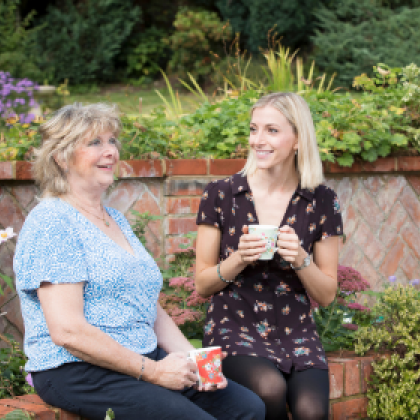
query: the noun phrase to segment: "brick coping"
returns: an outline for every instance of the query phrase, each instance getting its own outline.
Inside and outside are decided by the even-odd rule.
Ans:
[[[366,418],[368,401],[366,396],[368,385],[372,371],[372,363],[376,358],[373,356],[361,356],[347,357],[327,356],[329,363],[330,395],[330,420],[337,420],[359,418]],[[8,413],[18,409],[22,410],[30,414],[32,419],[39,420],[54,420],[58,419],[67,420],[84,420],[79,415],[68,413],[67,411],[46,405],[36,394],[29,394],[11,399],[6,399],[0,400],[0,419]]]
[[[131,178],[160,178],[170,176],[195,176],[199,175],[206,176],[231,175],[237,172],[243,168],[245,164],[245,159],[150,159],[148,160],[128,160],[120,161],[117,170],[117,176],[122,179]],[[356,162],[350,167],[341,167],[335,163],[323,162],[324,174],[354,174],[410,172],[418,172],[420,175],[420,156],[401,156],[399,157],[392,157],[380,158],[373,162]],[[25,161],[8,161],[6,162],[0,162],[0,180],[33,180],[31,171],[32,163]]]

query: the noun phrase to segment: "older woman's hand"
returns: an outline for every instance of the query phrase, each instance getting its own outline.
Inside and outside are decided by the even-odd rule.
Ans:
[[[156,367],[154,375],[155,379],[155,383],[163,387],[174,390],[181,390],[187,387],[195,386],[199,378],[196,372],[197,370],[196,364],[192,360],[188,358],[185,352],[173,352],[164,358],[156,363]]]
[[[243,262],[248,264],[258,260],[261,255],[266,249],[266,241],[262,239],[259,235],[255,234],[249,234],[248,226],[243,226],[242,229],[243,235],[239,238],[238,252]]]

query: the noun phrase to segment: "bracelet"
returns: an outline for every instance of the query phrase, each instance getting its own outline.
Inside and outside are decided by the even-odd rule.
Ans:
[[[220,267],[221,263],[218,263],[217,266],[217,272],[219,279],[225,283],[230,284],[228,283],[232,283],[235,281],[233,280],[228,280],[223,277],[220,272]]]
[[[296,271],[300,270],[310,265],[311,261],[311,258],[309,253],[304,259],[302,265],[298,267],[293,266],[293,265],[294,264],[290,263],[290,267]]]
[[[141,379],[142,381],[143,372],[144,374],[145,362],[145,358],[142,354],[142,361],[141,372],[138,378],[136,379],[140,381]]]

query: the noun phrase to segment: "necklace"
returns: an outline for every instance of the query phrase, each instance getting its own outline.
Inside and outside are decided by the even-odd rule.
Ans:
[[[102,220],[104,224],[108,227],[110,227],[110,223],[105,219],[105,211],[103,206],[101,203],[101,209],[103,216],[101,217],[96,215],[89,211],[78,203],[72,200],[69,200],[72,202],[76,204],[77,204],[77,206],[87,213],[95,217],[100,220]]]

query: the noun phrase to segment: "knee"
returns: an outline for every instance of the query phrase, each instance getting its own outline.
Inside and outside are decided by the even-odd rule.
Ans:
[[[266,410],[265,404],[259,396],[254,393],[250,391],[246,396],[241,404],[243,412],[247,414],[247,418],[254,420],[265,420]]]
[[[305,401],[305,398],[303,398],[299,401],[298,401],[292,414],[294,419],[300,420],[328,420],[329,416],[329,411],[328,404],[322,404],[322,402],[311,399],[310,401]]]

